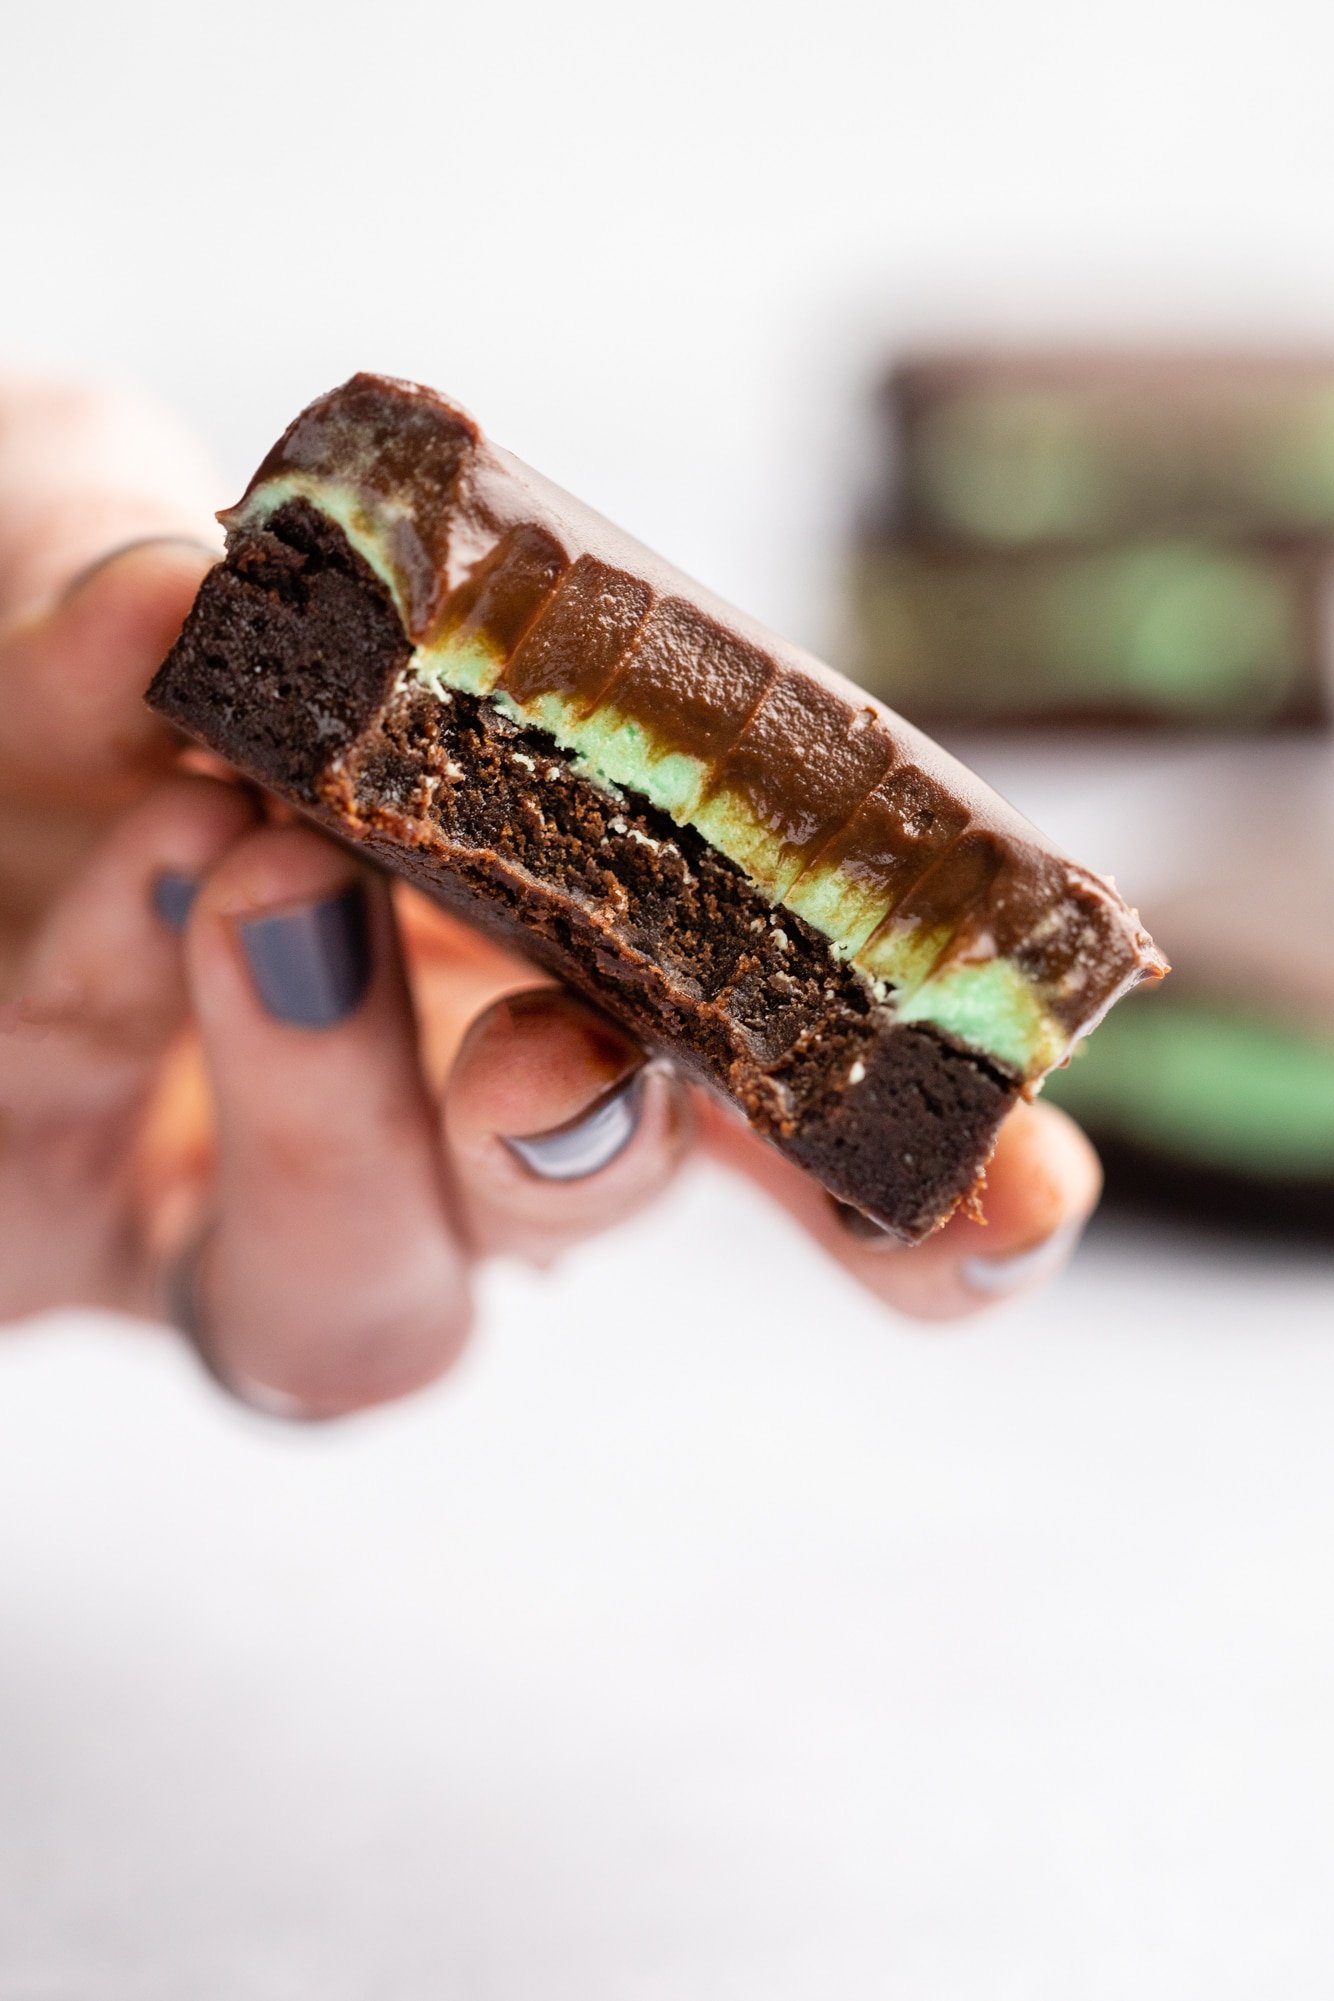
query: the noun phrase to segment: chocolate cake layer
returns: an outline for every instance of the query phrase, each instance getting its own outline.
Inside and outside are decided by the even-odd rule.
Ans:
[[[1131,983],[1162,971],[1162,961],[1110,886],[1066,860],[929,741],[822,667],[745,621],[481,438],[471,420],[426,390],[360,376],[299,417],[228,516],[229,546],[149,695],[155,706],[254,775],[448,904],[497,929],[734,1101],[760,1129],[837,1194],[910,1242],[944,1219],[974,1185],[1004,1112]]]

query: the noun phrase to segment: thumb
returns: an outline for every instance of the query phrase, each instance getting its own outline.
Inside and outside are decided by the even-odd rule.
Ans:
[[[70,792],[80,805],[112,804],[172,755],[172,738],[142,702],[149,681],[177,635],[202,577],[218,556],[202,542],[165,538],[132,543],[114,552],[77,580],[57,606],[0,638],[0,771],[10,796],[55,800]]]
[[[157,406],[123,392],[0,381],[0,766],[8,791],[76,785],[86,805],[90,788],[110,793],[161,755],[166,736],[141,707],[144,688],[180,626],[201,576],[221,545],[209,511],[218,487],[186,433]]]

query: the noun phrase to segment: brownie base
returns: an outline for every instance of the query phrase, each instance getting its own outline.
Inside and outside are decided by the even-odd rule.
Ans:
[[[289,503],[263,529],[242,534],[204,584],[179,640],[148,691],[152,707],[338,835],[583,992],[632,1033],[739,1106],[754,1127],[828,1189],[906,1243],[924,1238],[973,1190],[1018,1083],[924,1024],[898,1024],[854,971],[832,959],[828,941],[788,910],[774,909],[733,863],[637,795],[591,781],[545,733],[511,721],[489,701],[451,691],[442,700],[405,674],[412,650],[385,587],[327,518],[303,502]]]

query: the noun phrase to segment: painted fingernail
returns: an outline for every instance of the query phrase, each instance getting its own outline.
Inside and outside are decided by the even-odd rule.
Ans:
[[[79,570],[65,585],[58,598],[58,605],[63,607],[107,567],[131,552],[149,548],[177,548],[191,551],[215,563],[221,560],[221,551],[205,542],[186,535],[147,535],[128,540],[115,546]]]
[[[857,1208],[830,1194],[828,1198],[832,1209],[842,1229],[850,1236],[869,1247],[889,1247],[896,1241],[883,1226]]]
[[[1083,1222],[1075,1222],[1063,1226],[1033,1247],[1006,1257],[975,1256],[964,1263],[961,1269],[964,1282],[973,1291],[996,1297],[1024,1290],[1052,1276],[1068,1261],[1083,1231]]]
[[[167,872],[157,876],[152,888],[151,899],[155,912],[168,927],[178,933],[184,929],[199,886],[197,879],[179,873]]]
[[[352,883],[339,895],[306,907],[240,921],[238,931],[261,1002],[270,1015],[281,1022],[311,1028],[331,1027],[351,1015],[364,997],[371,977],[370,939],[365,894],[360,883]]]
[[[525,1136],[502,1136],[504,1145],[535,1175],[546,1181],[563,1182],[587,1178],[608,1166],[632,1140],[641,1118],[645,1073],[643,1065],[613,1087],[579,1117],[546,1132]]]

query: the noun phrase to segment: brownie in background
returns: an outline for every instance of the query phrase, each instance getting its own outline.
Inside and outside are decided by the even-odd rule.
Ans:
[[[910,359],[889,373],[874,412],[881,477],[851,562],[848,668],[870,691],[929,720],[984,724],[1090,721],[1226,730],[1324,724],[1332,714],[1328,581],[1334,544],[1334,359],[1249,356],[1013,353]]]

